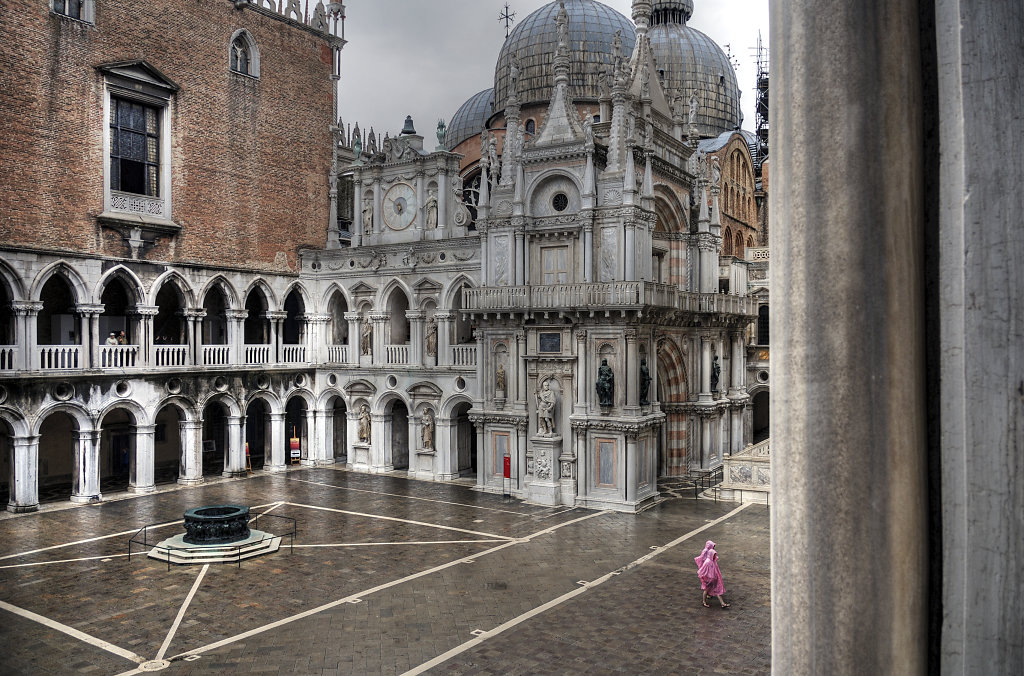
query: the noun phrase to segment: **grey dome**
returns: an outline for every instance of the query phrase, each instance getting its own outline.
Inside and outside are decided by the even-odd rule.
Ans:
[[[492,87],[472,95],[457,111],[448,124],[445,136],[445,145],[448,150],[452,150],[466,140],[480,134],[485,127],[486,121],[492,112],[494,97],[494,91]]]
[[[648,34],[659,71],[663,71],[663,83],[666,90],[677,90],[685,103],[694,89],[698,90],[699,104],[697,125],[700,136],[714,136],[739,127],[742,120],[740,104],[740,92],[734,70],[725,52],[707,35],[684,24],[675,22],[659,24],[651,28]]]
[[[636,40],[635,27],[629,19],[615,10],[594,0],[564,0],[569,22],[570,56],[571,60],[570,75],[571,94],[577,100],[597,100],[599,94],[598,75],[603,65],[612,65],[612,42],[616,30],[621,30],[623,57],[628,61]],[[525,17],[513,30],[502,46],[495,69],[495,111],[503,111],[509,95],[508,68],[511,54],[516,53],[520,61],[519,90],[519,104],[545,103],[550,100],[554,80],[553,59],[557,46],[556,16],[559,10],[559,3],[555,0]]]

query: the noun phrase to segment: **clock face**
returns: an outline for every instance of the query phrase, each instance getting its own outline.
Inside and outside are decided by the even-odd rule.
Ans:
[[[404,183],[397,183],[385,193],[382,209],[383,218],[387,226],[394,230],[403,230],[413,223],[416,217],[417,209],[416,193],[411,185]]]

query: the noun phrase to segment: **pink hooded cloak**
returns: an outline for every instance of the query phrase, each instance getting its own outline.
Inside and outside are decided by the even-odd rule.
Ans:
[[[694,560],[698,567],[698,574],[701,584],[701,588],[711,596],[718,596],[725,593],[724,582],[717,561],[717,554],[714,541],[706,541],[704,550]]]

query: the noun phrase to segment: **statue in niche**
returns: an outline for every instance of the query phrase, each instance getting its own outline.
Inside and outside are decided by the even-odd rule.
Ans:
[[[555,396],[554,392],[550,390],[550,381],[545,381],[540,392],[538,393],[537,406],[537,418],[538,434],[544,436],[554,436],[554,416]]]
[[[598,396],[600,406],[606,407],[614,405],[614,375],[612,369],[608,364],[606,358],[604,358],[598,370],[596,389]]]
[[[640,361],[639,374],[640,381],[639,386],[639,405],[649,405],[648,393],[651,381],[652,381],[646,359],[642,358]]]
[[[584,130],[585,143],[589,146],[593,145],[594,141],[593,122],[593,116],[589,110],[588,110],[584,118],[583,126]]]
[[[438,215],[438,202],[436,190],[430,189],[425,208],[426,210],[426,223],[425,227],[428,229],[433,229],[437,227]]]
[[[502,364],[499,364],[495,375],[495,389],[503,396],[506,391],[506,373]]]
[[[372,331],[372,327],[369,319],[364,319],[361,330],[360,343],[360,351],[362,355],[372,355],[372,342],[373,338]]]
[[[444,147],[445,143],[446,125],[444,119],[439,119],[437,125],[436,132],[436,136],[438,143],[438,147]]]
[[[720,377],[721,368],[719,362],[719,358],[716,354],[713,359],[711,374],[711,391],[717,391]]]
[[[371,437],[371,420],[369,410],[367,404],[362,404],[358,421],[358,438],[361,443],[370,443]]]
[[[688,122],[690,126],[695,126],[697,122],[697,118],[699,107],[699,103],[698,90],[694,89],[689,99],[689,105]]]
[[[436,321],[434,317],[431,317],[428,322],[425,340],[427,355],[435,358],[437,354],[437,345],[438,331]]]
[[[364,202],[362,210],[362,221],[363,233],[368,235],[373,233],[373,207],[371,202],[368,200]]]
[[[424,410],[421,416],[421,434],[422,448],[430,450],[434,448],[434,426],[435,424],[432,412],[429,408]]]

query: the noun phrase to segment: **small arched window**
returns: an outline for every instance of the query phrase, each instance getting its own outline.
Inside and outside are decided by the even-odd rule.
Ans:
[[[535,129],[536,127],[534,119],[528,119],[525,124],[525,131],[531,135],[535,133]]]
[[[733,253],[733,235],[730,227],[726,227],[723,238],[723,248],[722,255],[727,256],[731,256]]]
[[[232,36],[229,51],[229,66],[231,71],[237,73],[254,77],[259,77],[259,53],[255,41],[247,31],[240,29]]]

